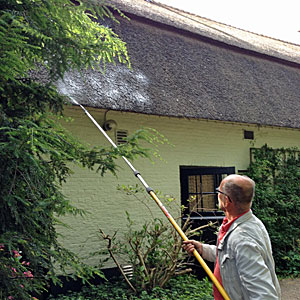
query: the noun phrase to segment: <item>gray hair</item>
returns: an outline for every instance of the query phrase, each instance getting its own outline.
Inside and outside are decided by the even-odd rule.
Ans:
[[[248,204],[252,202],[255,192],[255,182],[250,178],[246,176],[238,175],[229,175],[229,176],[225,178],[224,185],[223,187],[226,194],[229,195],[232,200],[240,204]]]

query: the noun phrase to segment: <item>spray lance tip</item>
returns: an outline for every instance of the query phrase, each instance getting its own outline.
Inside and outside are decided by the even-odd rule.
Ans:
[[[69,96],[68,95],[69,101],[70,99],[73,104],[80,105],[73,97]]]
[[[73,98],[73,97],[69,96],[68,97],[71,103],[72,102],[74,104],[79,106],[83,109],[85,113],[89,115],[88,111],[77,101]]]

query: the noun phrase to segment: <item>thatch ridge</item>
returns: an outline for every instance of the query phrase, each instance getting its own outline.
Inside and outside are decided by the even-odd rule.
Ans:
[[[294,62],[300,63],[300,45],[295,44],[283,41],[241,29],[203,17],[172,7],[160,3],[156,1],[134,0],[112,0],[108,2],[123,11],[129,13],[155,21],[159,23],[169,25],[175,28],[181,29],[207,37],[215,40],[224,42],[231,45],[265,54]]]

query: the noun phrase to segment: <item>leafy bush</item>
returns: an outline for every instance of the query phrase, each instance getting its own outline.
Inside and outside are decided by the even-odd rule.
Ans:
[[[278,273],[282,275],[300,275],[300,263],[300,202],[300,149],[272,149],[266,145],[259,149],[254,149],[254,154],[253,161],[250,165],[248,174],[256,183],[256,192],[255,199],[253,203],[253,211],[264,223],[270,235],[272,243],[274,257]]]
[[[109,254],[121,272],[130,287],[136,294],[140,294],[146,291],[151,291],[157,287],[163,288],[171,278],[176,275],[191,272],[190,264],[187,259],[187,253],[182,250],[182,239],[166,218],[163,219],[154,217],[149,206],[143,202],[149,210],[151,216],[150,220],[140,225],[135,223],[130,217],[127,211],[127,230],[121,237],[117,237],[116,232],[110,237],[100,230],[102,237],[108,242],[106,250],[100,251],[101,254]],[[180,212],[180,208],[174,198],[159,195],[167,208]],[[181,226],[187,237],[189,237],[201,234],[201,230],[204,226],[192,230],[188,225],[189,219]],[[142,198],[139,196],[140,188],[128,187],[122,186],[121,190],[125,191],[128,196],[133,196],[137,199],[142,202]],[[124,261],[132,266],[132,279],[130,280],[123,271],[120,261]],[[161,193],[156,192],[157,195]]]
[[[108,300],[106,299],[115,300],[195,300],[193,299],[202,300],[213,300],[211,283],[206,279],[199,281],[194,275],[188,274],[190,275],[185,274],[172,278],[168,283],[165,288],[155,287],[150,292],[143,291],[138,297],[130,290],[128,288],[125,282],[121,280],[106,282],[97,286],[85,286],[81,292],[75,292],[64,295],[60,295],[55,297],[51,296],[48,300]]]

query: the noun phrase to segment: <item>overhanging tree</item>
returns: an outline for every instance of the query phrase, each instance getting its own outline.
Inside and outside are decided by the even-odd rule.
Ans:
[[[131,139],[130,147],[119,150],[102,148],[90,150],[58,126],[54,118],[62,113],[65,98],[58,94],[53,84],[56,79],[63,78],[65,71],[89,67],[102,69],[106,63],[116,62],[130,65],[125,43],[109,28],[101,24],[104,18],[114,18],[110,10],[101,4],[92,5],[90,1],[48,0],[0,0],[0,94],[0,280],[1,284],[0,299],[30,299],[34,293],[39,293],[45,288],[49,280],[57,281],[53,265],[62,269],[73,267],[75,274],[85,277],[92,275],[95,270],[82,264],[77,256],[60,245],[55,227],[60,216],[67,213],[78,214],[84,213],[71,205],[61,192],[61,185],[70,174],[68,162],[74,162],[90,168],[96,167],[103,175],[107,170],[116,172],[115,159],[122,155],[129,157],[135,155],[147,155],[147,150],[137,147],[136,138]],[[48,71],[47,83],[34,82],[29,73],[42,67]]]

